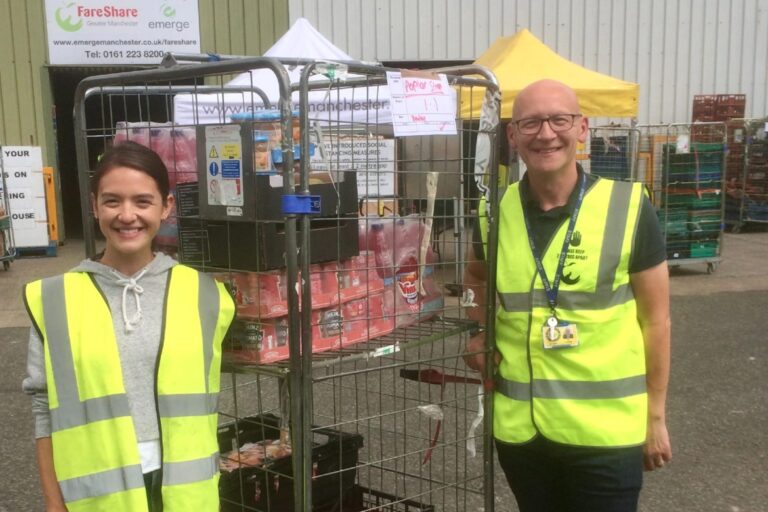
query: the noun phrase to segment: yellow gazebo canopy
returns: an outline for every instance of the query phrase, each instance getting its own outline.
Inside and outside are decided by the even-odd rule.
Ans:
[[[523,29],[513,36],[504,38],[498,38],[490,48],[474,62],[489,68],[497,76],[502,94],[501,111],[501,119],[511,119],[513,102],[518,92],[531,83],[545,78],[557,80],[567,84],[576,91],[582,113],[588,116],[613,117],[636,117],[638,108],[639,85],[614,78],[582,67],[560,56],[534,36],[529,30]],[[463,90],[461,96],[461,118],[479,118],[484,92],[475,88],[471,94],[469,90]]]

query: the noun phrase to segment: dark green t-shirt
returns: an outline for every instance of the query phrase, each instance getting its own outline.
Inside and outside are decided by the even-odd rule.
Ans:
[[[666,251],[664,238],[654,208],[645,194],[642,200],[636,235],[630,258],[629,273],[637,273],[657,265],[666,260]],[[520,192],[524,205],[529,217],[536,246],[542,254],[546,251],[548,245],[556,232],[563,223],[567,222],[574,209],[578,196],[578,187],[574,187],[566,205],[554,208],[546,212],[541,210],[537,201],[530,196],[527,174],[522,179],[520,185]],[[473,236],[475,256],[479,259],[484,259],[484,252],[479,229],[476,221]],[[587,191],[599,179],[595,176],[587,173]],[[579,167],[578,171],[580,176],[584,171]]]

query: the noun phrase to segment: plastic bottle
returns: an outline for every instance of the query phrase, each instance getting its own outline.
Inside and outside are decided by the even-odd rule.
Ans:
[[[418,235],[411,227],[411,222],[399,218],[395,226],[394,239],[396,248],[395,255],[395,297],[396,318],[398,326],[409,325],[416,322],[420,308],[419,277],[420,268],[418,258],[419,254],[418,241]]]

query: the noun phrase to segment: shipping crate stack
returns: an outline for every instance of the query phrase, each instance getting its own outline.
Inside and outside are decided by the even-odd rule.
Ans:
[[[742,202],[744,198],[744,174],[746,143],[746,129],[743,120],[731,120],[726,123],[727,135],[727,149],[725,165],[725,222],[732,226],[738,226],[741,221]]]
[[[746,94],[720,94],[716,95],[695,95],[693,100],[692,115],[692,121],[694,125],[691,130],[691,142],[714,143],[723,141],[719,134],[706,125],[697,127],[695,123],[704,123],[727,122],[733,119],[741,119],[745,116]]]
[[[768,222],[768,138],[766,138],[765,124],[763,124],[762,131],[757,133],[761,138],[756,137],[751,140],[746,150],[744,191],[745,220],[756,222]]]
[[[660,219],[665,235],[668,259],[675,260],[713,258],[720,254],[719,244],[722,220],[722,168],[724,147],[722,143],[691,143],[689,150],[685,153],[675,144],[665,144],[663,150],[663,203],[659,213]]]

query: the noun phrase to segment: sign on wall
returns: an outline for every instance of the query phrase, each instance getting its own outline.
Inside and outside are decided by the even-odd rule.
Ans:
[[[326,136],[323,142],[324,156],[319,150],[311,157],[312,171],[345,170],[356,170],[358,197],[363,198],[391,197],[395,196],[395,141],[391,139],[361,137],[341,138]]]
[[[45,0],[49,58],[51,65],[71,65],[159,64],[165,52],[200,53],[200,38],[198,0],[114,0],[107,2],[100,0]]]
[[[28,146],[2,146],[2,170],[4,174],[15,242],[16,247],[46,247],[49,243],[44,181],[41,148]],[[2,187],[2,180],[0,180],[0,190]]]

